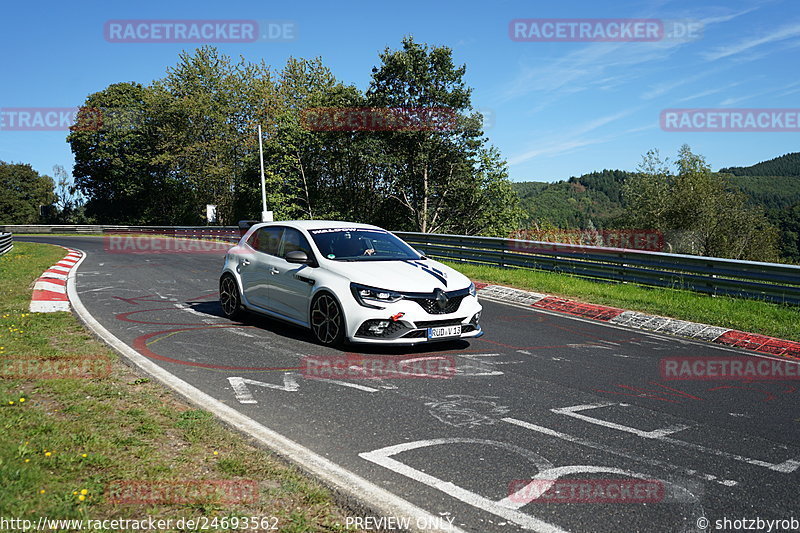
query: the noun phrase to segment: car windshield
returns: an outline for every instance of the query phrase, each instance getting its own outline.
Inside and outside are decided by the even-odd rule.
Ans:
[[[344,261],[419,260],[421,256],[412,248],[404,242],[387,231],[383,230],[364,228],[329,228],[325,229],[316,229],[309,232],[324,258],[333,260]]]

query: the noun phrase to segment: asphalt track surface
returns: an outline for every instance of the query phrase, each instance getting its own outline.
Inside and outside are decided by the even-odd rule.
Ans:
[[[662,358],[732,356],[749,353],[705,343],[621,328],[534,309],[482,299],[484,338],[403,349],[345,348],[351,354],[455,358],[457,373],[450,379],[396,379],[335,381],[304,378],[297,369],[302,356],[344,354],[315,344],[307,331],[274,320],[251,316],[236,324],[222,318],[216,289],[223,256],[206,254],[108,254],[100,237],[15,237],[19,240],[52,243],[83,250],[88,255],[77,272],[77,290],[84,305],[106,329],[168,371],[235,409],[337,464],[466,531],[715,531],[715,520],[799,518],[800,405],[797,381],[664,381],[658,368]],[[655,481],[660,491],[646,502],[575,503],[554,499],[530,501],[531,492],[503,503],[514,480],[527,480],[536,479],[593,480],[595,487],[619,479]]]

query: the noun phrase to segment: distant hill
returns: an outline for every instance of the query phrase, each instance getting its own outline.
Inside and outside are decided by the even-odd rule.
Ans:
[[[796,177],[800,176],[800,152],[791,153],[766,161],[761,162],[748,167],[733,167],[723,168],[718,171],[721,173],[726,173],[738,176],[792,176]]]
[[[520,198],[521,205],[528,215],[525,221],[526,226],[534,221],[547,223],[560,228],[587,228],[590,224],[599,229],[615,225],[623,212],[621,201],[621,186],[628,172],[617,170],[604,170],[553,183],[541,182],[515,182],[513,186]]]
[[[621,227],[624,213],[621,195],[623,180],[635,173],[619,170],[603,170],[552,183],[532,181],[512,183],[526,214],[524,224],[527,229],[534,223],[554,226],[563,229],[585,229],[593,226],[598,229]],[[781,253],[788,260],[800,263],[800,172],[800,152],[792,153],[746,167],[734,167],[722,168],[719,172],[731,175],[731,184],[744,192],[749,198],[751,204],[763,207],[769,220],[781,231]]]
[[[761,205],[766,209],[785,209],[796,204],[800,203],[800,176],[774,176],[740,175],[731,177],[731,182],[739,188],[749,196],[751,204]]]

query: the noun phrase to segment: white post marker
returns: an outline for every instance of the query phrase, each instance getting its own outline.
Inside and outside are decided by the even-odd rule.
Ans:
[[[260,159],[261,190],[262,202],[262,222],[269,222],[273,221],[273,212],[267,210],[266,197],[265,184],[264,163],[263,152],[262,131],[259,123],[258,128]]]

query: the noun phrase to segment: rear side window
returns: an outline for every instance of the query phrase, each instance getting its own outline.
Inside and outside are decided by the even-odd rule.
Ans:
[[[284,227],[264,227],[257,230],[253,235],[248,242],[253,248],[261,252],[277,256]]]
[[[260,232],[256,230],[250,236],[247,241],[247,244],[254,249],[257,250],[259,249],[259,243],[258,239],[259,235]]]
[[[313,254],[309,243],[305,236],[298,230],[293,228],[286,228],[283,237],[283,249],[282,253],[284,256],[288,253],[294,251],[304,251],[309,258],[313,258]]]

